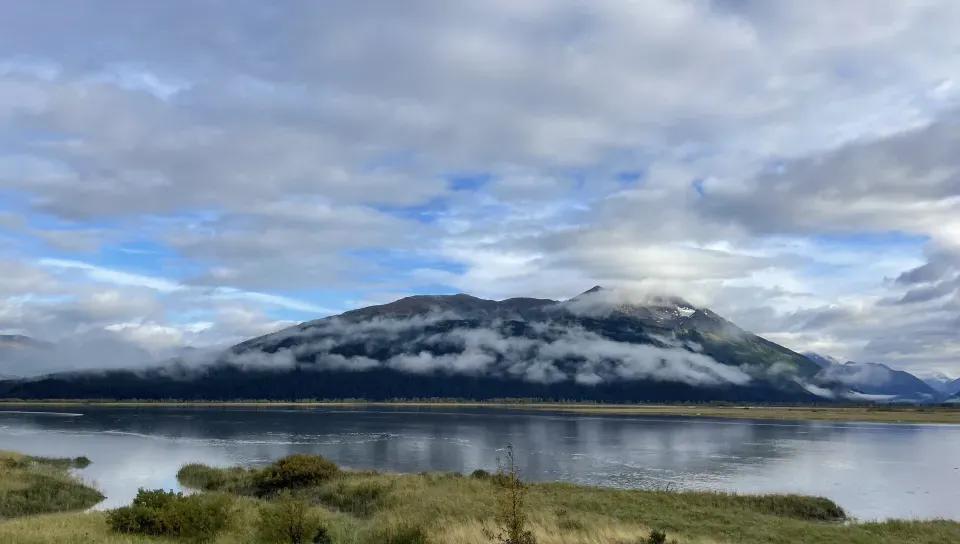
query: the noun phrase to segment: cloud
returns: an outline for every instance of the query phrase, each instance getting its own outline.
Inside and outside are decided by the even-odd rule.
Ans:
[[[561,298],[592,284],[676,294],[797,349],[815,345],[852,358],[947,370],[957,364],[956,265],[947,256],[960,237],[957,164],[959,7],[951,2],[880,0],[781,2],[732,1],[465,1],[454,7],[421,1],[333,5],[291,0],[281,8],[247,0],[190,3],[187,7],[139,0],[103,7],[85,0],[9,5],[0,26],[0,259],[18,263],[0,290],[0,311],[5,327],[59,339],[83,328],[112,328],[145,345],[236,338],[389,294],[463,291],[494,298],[516,295]],[[116,306],[116,319],[66,307],[111,290],[142,302],[141,316]],[[257,318],[232,320],[248,310]]]
[[[4,349],[1,354],[3,375],[17,377],[32,377],[60,371],[95,371],[117,369],[132,369],[142,368],[156,361],[153,354],[121,338],[108,333],[91,332],[68,337],[57,343],[34,347],[11,349]]]
[[[722,364],[692,348],[670,341],[659,346],[613,341],[573,325],[550,322],[526,321],[519,333],[512,322],[492,321],[475,322],[469,318],[441,312],[429,312],[405,318],[378,318],[356,321],[335,318],[322,320],[280,332],[250,344],[226,356],[226,361],[244,366],[251,365],[282,368],[298,362],[315,368],[360,371],[383,367],[414,373],[444,372],[454,374],[507,377],[542,383],[552,383],[568,380],[591,385],[633,380],[652,380],[711,386],[748,384],[754,376],[741,369]]]

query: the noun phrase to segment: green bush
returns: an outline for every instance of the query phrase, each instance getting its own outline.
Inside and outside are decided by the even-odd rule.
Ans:
[[[666,544],[666,533],[662,531],[655,529],[651,531],[650,536],[646,540],[646,544]]]
[[[83,469],[88,467],[93,462],[85,456],[75,457],[72,461],[73,467],[79,469]]]
[[[255,481],[257,488],[261,493],[266,494],[280,490],[301,488],[319,485],[329,480],[339,473],[339,469],[335,463],[319,455],[299,454],[291,454],[276,461],[256,474]]]
[[[484,480],[490,478],[491,474],[487,471],[483,469],[477,469],[472,472],[471,475],[472,478]]]
[[[148,490],[140,488],[132,505],[119,508],[109,512],[107,518],[109,526],[116,532],[154,536],[163,536],[198,542],[210,540],[226,527],[229,520],[229,498],[217,495],[187,495],[161,490]]]
[[[257,535],[258,541],[267,544],[309,544],[332,544],[328,529],[324,526],[316,513],[311,512],[309,503],[303,496],[295,496],[286,490],[277,499],[263,506],[260,511],[260,517],[257,527]]]

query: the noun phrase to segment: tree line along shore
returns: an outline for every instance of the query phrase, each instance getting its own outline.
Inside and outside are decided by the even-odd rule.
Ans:
[[[667,416],[705,417],[757,419],[887,422],[894,423],[929,423],[960,424],[960,405],[954,404],[915,405],[911,404],[838,404],[804,405],[709,403],[667,404],[625,404],[578,402],[547,402],[537,399],[498,399],[480,402],[460,399],[399,399],[381,402],[373,402],[360,399],[301,399],[290,401],[251,399],[197,401],[173,399],[56,399],[34,400],[0,399],[0,406],[221,406],[247,406],[320,407],[324,406],[427,407],[500,408],[555,411],[573,413]]]

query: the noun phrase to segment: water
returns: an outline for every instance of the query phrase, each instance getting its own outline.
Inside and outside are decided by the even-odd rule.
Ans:
[[[469,472],[478,468],[493,469],[507,442],[514,445],[523,476],[532,480],[557,480],[629,488],[707,489],[746,492],[793,492],[831,497],[858,519],[960,517],[960,426],[822,422],[800,422],[546,413],[500,409],[402,408],[333,408],[169,407],[88,407],[12,409],[0,407],[0,449],[13,449],[36,455],[90,457],[94,463],[80,474],[107,494],[104,508],[129,503],[138,487],[178,489],[175,472],[188,461],[215,465],[260,464],[293,452],[320,453],[345,466],[407,472],[434,470]]]

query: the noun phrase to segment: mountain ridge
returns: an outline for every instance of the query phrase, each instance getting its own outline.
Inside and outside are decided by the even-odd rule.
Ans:
[[[79,395],[84,398],[171,398],[227,400],[241,398],[444,398],[459,397],[480,400],[514,395],[557,400],[592,400],[616,402],[725,400],[759,402],[817,402],[846,398],[845,383],[825,378],[819,362],[742,329],[715,312],[675,296],[632,297],[626,293],[597,286],[567,300],[518,297],[495,301],[464,294],[411,296],[310,321],[241,342],[209,358],[206,353],[185,352],[163,366],[146,369],[60,374],[0,384],[0,397],[38,398]]]

